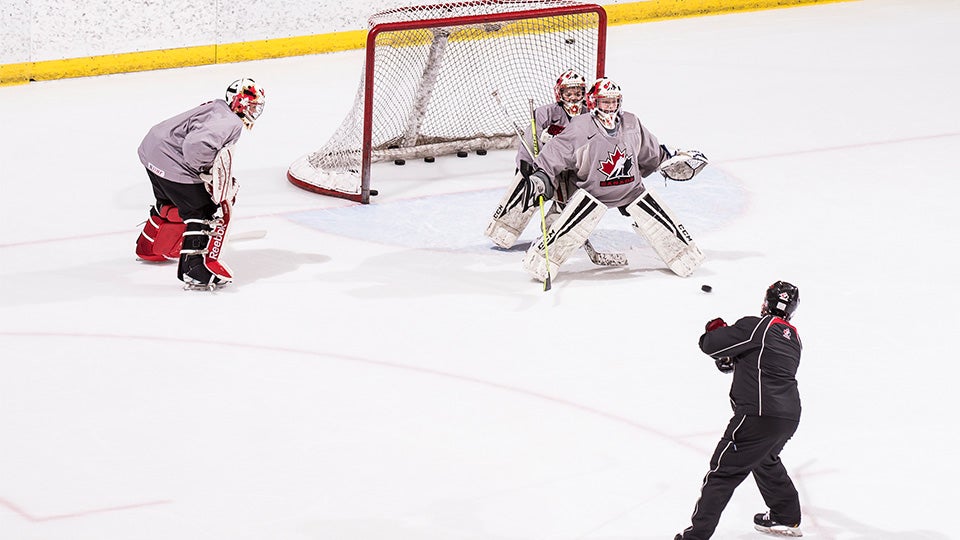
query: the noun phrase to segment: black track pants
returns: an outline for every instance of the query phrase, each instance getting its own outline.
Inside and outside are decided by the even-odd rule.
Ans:
[[[752,472],[763,499],[771,511],[771,517],[778,522],[791,525],[800,523],[800,509],[798,493],[779,457],[781,450],[798,428],[798,421],[781,418],[735,415],[731,420],[710,461],[710,471],[705,475],[700,498],[695,506],[692,518],[692,526],[683,532],[683,540],[707,540],[713,535],[722,513],[737,486]]]

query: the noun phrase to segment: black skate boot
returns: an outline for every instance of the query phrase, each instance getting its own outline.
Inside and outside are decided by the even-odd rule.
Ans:
[[[769,510],[765,513],[756,514],[754,518],[755,530],[772,535],[790,537],[801,537],[802,533],[799,527],[799,523],[789,525],[780,523],[772,519]]]

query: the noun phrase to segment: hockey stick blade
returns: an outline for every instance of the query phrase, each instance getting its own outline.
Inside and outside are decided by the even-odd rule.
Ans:
[[[615,267],[628,265],[628,260],[625,254],[621,252],[598,252],[588,239],[583,246],[591,262],[596,265],[601,266],[608,266]]]

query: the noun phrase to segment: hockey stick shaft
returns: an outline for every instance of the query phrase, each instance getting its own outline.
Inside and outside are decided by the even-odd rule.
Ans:
[[[548,235],[544,209],[544,198],[542,195],[538,197],[545,254],[546,278],[544,282],[544,291],[549,291],[551,287],[550,269],[550,265],[548,243]],[[534,103],[534,99],[529,99],[528,102],[530,116],[531,130],[533,145],[533,151],[531,154],[535,159],[539,153],[539,148]]]
[[[544,198],[542,195],[538,197],[541,220],[543,238],[544,240],[544,246],[546,266],[546,278],[544,282],[544,291],[549,291],[551,288],[549,249],[547,239],[548,238],[545,218],[544,205]]]
[[[499,94],[499,90],[494,90],[492,94],[504,115],[510,122],[515,131],[518,136],[521,145],[533,156],[534,154],[529,146],[526,142],[524,136],[523,131],[515,121],[510,116]]]

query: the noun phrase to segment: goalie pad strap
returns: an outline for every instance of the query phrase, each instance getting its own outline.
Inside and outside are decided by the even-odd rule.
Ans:
[[[179,276],[182,280],[189,281],[182,276],[187,272],[193,280],[202,284],[222,283],[232,281],[232,272],[228,266],[219,259],[224,247],[232,210],[228,202],[222,202],[221,207],[222,217],[211,220],[185,219],[186,229],[183,235],[183,246],[181,251]],[[203,270],[196,271],[197,264],[190,262],[187,258],[194,256],[202,257]]]
[[[533,276],[541,281],[545,281],[547,276],[547,264],[544,252],[549,250],[549,273],[552,280],[559,267],[571,254],[582,246],[596,227],[607,210],[607,206],[581,188],[571,198],[557,218],[550,226],[547,232],[546,246],[542,236],[532,243],[525,256],[523,266]]]
[[[662,199],[650,190],[646,190],[625,208],[626,213],[635,220],[633,224],[636,231],[645,238],[673,272],[682,277],[689,276],[704,261],[704,255],[696,245],[690,235]]]

